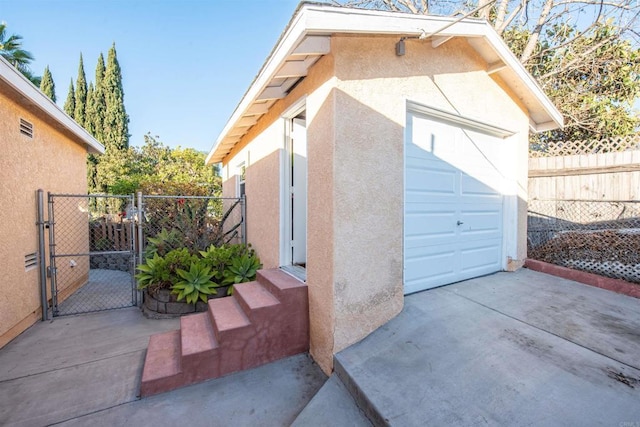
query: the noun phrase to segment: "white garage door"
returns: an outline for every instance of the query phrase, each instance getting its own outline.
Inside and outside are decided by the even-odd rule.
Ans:
[[[407,294],[502,270],[503,222],[503,197],[500,189],[504,180],[499,171],[500,148],[505,143],[502,139],[453,124],[444,122],[416,113],[408,113],[405,148],[404,267],[404,287]]]

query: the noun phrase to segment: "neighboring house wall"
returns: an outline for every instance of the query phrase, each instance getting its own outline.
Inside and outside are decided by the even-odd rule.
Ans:
[[[0,281],[0,348],[39,319],[41,315],[39,275],[37,266],[25,271],[25,255],[38,251],[36,219],[36,190],[44,189],[46,210],[46,192],[87,194],[86,165],[86,149],[72,140],[70,136],[58,129],[48,117],[36,109],[24,107],[22,97],[0,82],[0,198],[2,202],[2,213],[0,217],[0,270],[2,274]],[[74,280],[69,287],[77,287],[86,281],[89,265],[78,260],[78,265],[73,270]],[[78,233],[74,238],[88,242],[86,215],[76,211],[74,216],[78,223]],[[33,139],[22,135],[19,129],[20,117],[33,124]],[[61,270],[70,267],[61,265]]]
[[[360,340],[398,314],[403,306],[403,234],[404,138],[408,100],[469,116],[517,132],[505,142],[504,169],[514,188],[508,201],[518,212],[508,230],[512,245],[505,255],[515,260],[507,266],[516,269],[526,257],[526,202],[528,115],[499,82],[486,73],[487,65],[464,40],[452,40],[435,49],[430,44],[408,39],[405,56],[395,56],[396,37],[332,36],[331,52],[310,69],[308,76],[285,99],[280,101],[251,130],[225,160],[225,189],[235,184],[231,178],[239,162],[247,163],[248,239],[256,248],[267,268],[279,265],[279,192],[284,139],[282,113],[306,94],[308,160],[307,279],[309,292],[312,356],[327,373],[332,370],[333,354]]]

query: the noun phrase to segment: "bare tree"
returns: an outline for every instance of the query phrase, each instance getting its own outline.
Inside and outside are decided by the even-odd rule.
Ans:
[[[637,131],[640,121],[634,107],[640,96],[640,1],[634,0],[346,0],[330,0],[333,4],[345,6],[419,14],[462,16],[473,12],[471,16],[487,20],[504,40],[526,68],[532,73],[565,115],[566,122],[565,131],[556,133],[556,137],[577,138],[588,136],[615,136]]]

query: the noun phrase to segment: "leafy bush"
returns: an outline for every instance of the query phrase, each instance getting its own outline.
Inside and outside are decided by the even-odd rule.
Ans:
[[[147,289],[152,293],[160,289],[166,289],[170,288],[172,283],[171,279],[172,273],[169,268],[167,261],[156,253],[152,258],[147,258],[144,264],[138,266],[137,268],[140,272],[135,276],[138,282],[138,289]]]
[[[173,249],[181,246],[182,240],[178,231],[176,230],[167,231],[164,227],[155,237],[148,238],[148,242],[145,250],[147,258],[152,257],[156,254],[163,256]]]
[[[185,247],[168,251],[162,256],[164,246],[160,241],[165,242],[170,239],[170,234],[164,230],[163,238],[157,240],[158,244],[153,252],[153,256],[147,258],[144,264],[138,266],[139,272],[136,276],[139,289],[147,289],[151,294],[160,289],[170,289],[172,293],[176,294],[179,301],[184,299],[189,303],[194,303],[199,300],[206,301],[209,295],[217,294],[216,288],[230,285],[226,295],[232,294],[234,284],[246,282],[255,280],[257,271],[262,265],[254,250],[249,245],[237,244],[232,245],[226,244],[218,247],[211,245],[208,249],[197,254],[193,254]]]
[[[206,302],[209,295],[218,293],[215,289],[216,284],[210,280],[214,276],[210,272],[209,268],[197,262],[191,264],[189,271],[178,269],[176,270],[181,279],[172,288],[172,293],[177,294],[177,300],[186,299],[186,302],[194,304],[199,300]]]

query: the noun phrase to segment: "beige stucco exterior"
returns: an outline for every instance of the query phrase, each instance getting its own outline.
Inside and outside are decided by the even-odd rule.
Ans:
[[[36,190],[44,189],[46,210],[46,192],[83,194],[87,193],[86,164],[87,150],[84,143],[36,106],[37,105],[0,79],[0,199],[3,205],[0,217],[0,270],[2,274],[0,281],[0,348],[31,325],[41,317],[39,274],[37,266],[25,269],[25,255],[38,252]],[[68,277],[68,289],[61,289],[60,299],[64,299],[71,289],[85,283],[88,272],[88,260],[79,259],[72,271],[68,265],[60,266],[60,272]],[[21,134],[19,127],[21,118],[33,124],[33,139]],[[85,215],[75,219],[85,222],[78,229],[78,233],[74,238],[88,243]]]
[[[234,193],[238,165],[244,161],[246,169],[247,219],[248,237],[267,267],[280,266],[281,184],[285,142],[283,114],[303,98],[306,105],[308,157],[307,279],[310,300],[311,354],[325,372],[331,372],[335,353],[360,340],[398,314],[403,308],[403,225],[404,145],[408,100],[502,127],[516,132],[506,142],[504,171],[514,183],[505,203],[514,213],[505,224],[505,269],[519,268],[526,255],[526,201],[528,113],[498,78],[487,73],[488,65],[463,38],[455,38],[436,48],[429,43],[408,39],[405,56],[395,56],[397,37],[332,35],[330,52],[312,66],[306,78],[283,99],[276,102],[223,161],[224,194]]]

